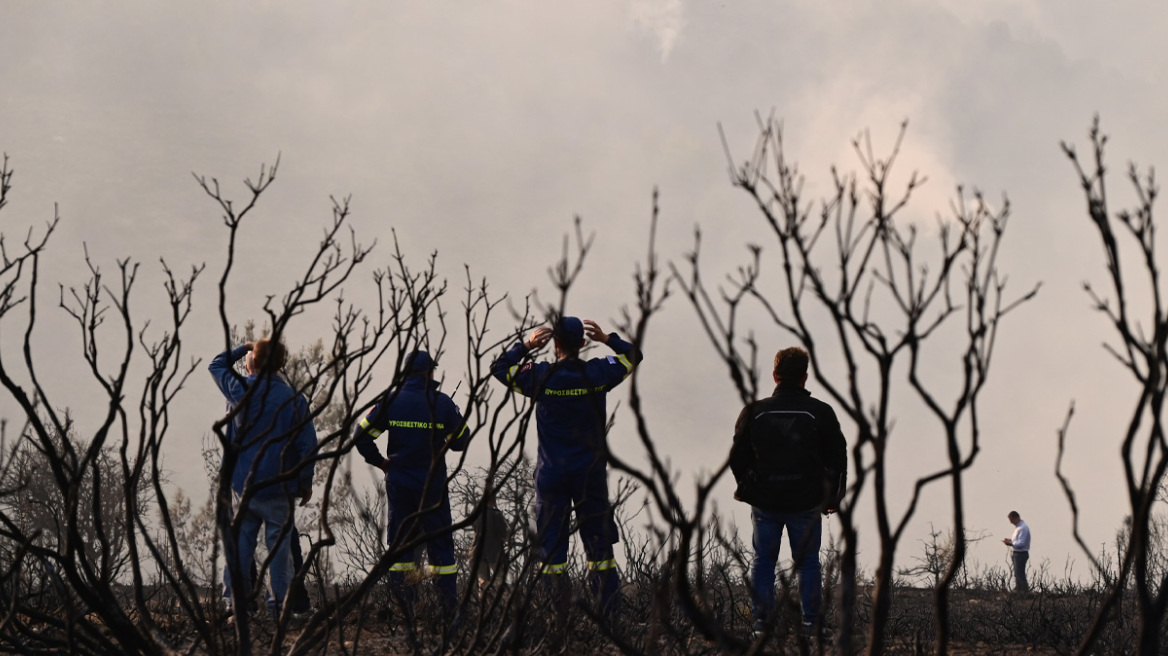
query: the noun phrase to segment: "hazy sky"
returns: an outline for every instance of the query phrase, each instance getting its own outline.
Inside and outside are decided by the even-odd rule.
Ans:
[[[897,179],[916,169],[930,178],[911,206],[910,217],[926,222],[947,209],[957,183],[1012,202],[1013,212],[1001,264],[1017,294],[1041,281],[1042,293],[1007,322],[983,403],[983,449],[969,478],[968,526],[989,536],[973,553],[981,564],[1005,567],[1006,512],[1017,508],[1033,527],[1035,558],[1060,575],[1067,560],[1085,561],[1070,541],[1070,513],[1054,476],[1055,434],[1072,399],[1076,405],[1066,468],[1077,487],[1088,542],[1109,542],[1126,508],[1118,444],[1138,390],[1101,347],[1111,333],[1082,290],[1084,280],[1105,285],[1103,265],[1073,170],[1058,147],[1061,139],[1081,145],[1095,113],[1111,137],[1111,170],[1167,161],[1168,49],[1148,47],[1168,31],[1168,6],[1164,2],[855,0],[844,3],[778,1],[462,2],[90,1],[0,0],[0,146],[16,169],[15,188],[0,224],[11,240],[49,219],[57,202],[63,221],[46,266],[37,357],[56,402],[83,409],[96,389],[80,368],[76,331],[55,308],[58,287],[83,281],[82,244],[108,270],[123,256],[143,262],[136,309],[147,316],[160,308],[160,256],[179,271],[206,262],[187,343],[188,355],[209,359],[223,346],[213,305],[227,237],[216,208],[195,185],[190,172],[217,177],[242,198],[241,180],[281,155],[280,176],[244,230],[229,309],[234,321],[259,316],[263,297],[287,289],[330,217],[330,196],[352,195],[353,225],[363,241],[379,240],[374,263],[345,288],[352,299],[369,298],[369,269],[387,262],[392,228],[416,265],[437,250],[440,272],[459,288],[465,265],[499,294],[549,293],[546,274],[577,214],[597,241],[569,311],[610,326],[633,297],[632,271],[644,256],[653,187],[661,190],[661,257],[681,262],[698,224],[704,232],[707,279],[734,270],[749,243],[773,244],[748,198],[730,185],[717,125],[722,125],[736,161],[747,158],[756,136],[755,111],[782,119],[791,158],[799,162],[812,197],[826,190],[829,166],[858,167],[849,140],[869,129],[877,152],[887,152],[902,119],[910,122]],[[674,298],[651,329],[641,378],[655,435],[686,483],[724,459],[739,403],[682,299]],[[169,458],[177,487],[204,489],[198,447],[223,405],[202,366],[178,402]],[[895,498],[945,457],[935,426],[908,403],[899,416],[892,452],[900,468]],[[929,526],[949,524],[945,488],[937,487],[919,513],[903,553],[914,556]],[[623,414],[611,441],[621,455],[637,463],[641,454]],[[748,515],[724,481],[718,501],[748,531]],[[754,327],[767,351],[790,344],[789,337],[762,323]],[[870,522],[862,520],[862,560],[869,563],[877,550]],[[935,361],[929,373],[944,387],[957,360]],[[4,323],[4,359],[11,366],[16,332]],[[315,339],[307,322],[292,327],[292,343]],[[1130,202],[1129,188],[1116,178],[1112,199]],[[443,368],[451,380],[462,373],[452,361]],[[772,247],[766,271],[779,272]]]

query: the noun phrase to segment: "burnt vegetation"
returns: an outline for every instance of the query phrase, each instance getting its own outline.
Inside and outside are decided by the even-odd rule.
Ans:
[[[780,620],[757,636],[752,630],[749,527],[733,527],[714,511],[713,489],[728,473],[720,462],[686,490],[644,405],[638,369],[620,392],[620,416],[636,447],[613,450],[610,479],[622,541],[618,546],[624,611],[610,622],[591,602],[578,549],[570,557],[575,589],[567,625],[552,616],[538,579],[531,466],[524,454],[535,439],[532,404],[490,380],[489,363],[523,332],[565,309],[593,243],[578,221],[561,259],[548,265],[555,298],[517,300],[494,290],[468,268],[458,284],[440,276],[436,255],[417,261],[390,244],[366,243],[350,229],[348,199],[335,199],[316,251],[304,261],[297,281],[254,312],[258,323],[228,314],[227,288],[240,275],[241,230],[277,180],[278,162],[246,182],[236,199],[214,178],[195,176],[211,207],[222,218],[226,260],[214,283],[202,264],[181,272],[161,263],[163,297],[169,311],[149,318],[132,313],[140,264],[86,255],[84,280],[53,284],[40,278],[60,218],[28,226],[0,212],[0,385],[15,414],[0,420],[0,651],[39,654],[439,654],[1162,653],[1168,604],[1163,475],[1168,467],[1162,419],[1168,373],[1168,318],[1162,305],[1153,211],[1158,188],[1151,173],[1129,172],[1135,206],[1116,211],[1106,185],[1105,140],[1096,123],[1090,132],[1090,158],[1066,146],[1108,263],[1106,293],[1086,288],[1116,336],[1108,349],[1142,386],[1132,418],[1114,428],[1131,506],[1113,545],[1101,553],[1077,537],[1092,567],[1089,581],[1072,581],[1042,564],[1032,567],[1032,594],[1013,594],[1006,564],[987,567],[968,562],[964,477],[988,447],[980,433],[981,394],[988,384],[998,331],[1039,291],[1008,288],[998,259],[1011,208],[959,187],[946,211],[926,230],[902,217],[923,177],[890,183],[904,131],[887,156],[876,155],[866,134],[854,141],[859,166],[855,174],[831,171],[829,194],[823,200],[803,197],[803,177],[784,152],[782,133],[774,120],[760,120],[758,141],[742,163],[727,148],[731,182],[755,204],[769,244],[750,245],[735,271],[709,273],[702,258],[700,232],[690,252],[663,265],[657,252],[658,199],[647,222],[646,255],[634,272],[617,329],[658,362],[650,328],[666,303],[687,303],[744,404],[762,394],[774,345],[756,340],[755,332],[776,329],[811,353],[813,379],[843,419],[850,450],[850,484],[836,521],[841,542],[824,545],[824,613],[827,632],[807,640],[798,633],[794,570],[780,571]],[[207,490],[178,490],[168,478],[164,455],[177,433],[170,416],[204,364],[185,345],[194,294],[214,294],[224,349],[262,335],[280,339],[292,323],[323,310],[330,317],[328,334],[294,346],[286,376],[311,404],[319,441],[314,499],[297,517],[303,562],[294,575],[307,588],[313,609],[298,617],[287,608],[276,621],[228,616],[220,595],[224,537],[239,535],[231,515],[230,468],[239,450],[225,437],[223,416],[203,427]],[[447,457],[461,588],[457,625],[443,625],[432,586],[421,585],[417,621],[405,621],[385,583],[390,566],[425,543],[427,535],[385,545],[385,500],[363,465],[352,467],[353,429],[383,391],[386,378],[400,379],[405,356],[416,347],[446,356],[444,386],[468,417],[473,465],[461,453]],[[42,322],[70,320],[80,341],[57,355],[99,392],[101,411],[82,424],[42,382],[47,363],[35,334]],[[944,466],[914,473],[906,503],[894,504],[888,445],[894,440],[895,409],[906,398],[935,422],[930,437]],[[495,499],[507,520],[506,560],[480,581],[471,529]],[[905,531],[924,494],[944,496],[953,522],[935,528],[923,544],[906,544]],[[356,307],[341,293],[343,285],[370,284],[377,304]],[[6,156],[0,169],[0,211],[14,188]],[[945,361],[950,378],[931,381],[925,361]],[[856,518],[873,515],[877,531],[860,534]],[[1062,478],[1068,503],[1075,510],[1075,481]],[[1072,423],[1052,428],[1061,450]],[[873,572],[861,569],[859,554],[876,557]],[[262,581],[246,590],[262,603]]]

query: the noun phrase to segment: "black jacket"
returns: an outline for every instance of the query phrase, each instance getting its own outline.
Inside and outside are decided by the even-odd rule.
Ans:
[[[793,386],[779,386],[772,396],[753,402],[745,407],[737,419],[729,463],[738,485],[734,498],[769,512],[799,512],[816,509],[836,509],[846,487],[847,447],[837,417],[829,405],[811,396],[807,390]]]

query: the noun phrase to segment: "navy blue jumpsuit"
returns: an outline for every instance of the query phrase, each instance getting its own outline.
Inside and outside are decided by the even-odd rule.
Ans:
[[[390,545],[401,545],[421,534],[430,536],[426,543],[431,567],[441,594],[444,613],[453,613],[457,602],[457,566],[455,558],[444,449],[461,451],[466,449],[469,437],[462,414],[449,396],[438,391],[438,383],[430,379],[427,371],[408,376],[400,387],[387,391],[386,396],[367,415],[355,430],[356,447],[367,463],[387,469],[385,478],[388,512],[387,539]],[[390,569],[391,583],[407,603],[412,601],[413,593],[405,584],[406,575],[417,568],[412,551],[404,554]],[[386,456],[381,456],[373,440],[384,435],[387,439]]]
[[[612,545],[619,540],[607,492],[606,394],[625,379],[642,359],[641,353],[612,332],[606,342],[615,354],[586,360],[572,358],[551,362],[522,362],[529,351],[522,342],[515,344],[491,365],[492,375],[519,393],[534,399],[538,441],[538,457],[535,475],[536,505],[540,550],[545,575],[563,574],[567,564],[571,511],[575,511],[590,573],[591,585],[605,607],[611,608],[620,589]]]

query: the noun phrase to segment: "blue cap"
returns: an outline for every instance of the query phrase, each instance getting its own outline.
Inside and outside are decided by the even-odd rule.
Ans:
[[[436,368],[436,363],[426,351],[421,350],[417,350],[408,355],[405,361],[405,372],[409,375],[424,374]]]
[[[568,348],[578,348],[582,346],[584,342],[584,328],[581,320],[575,317],[567,316],[563,316],[556,322],[553,334],[555,338],[562,345]]]

